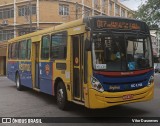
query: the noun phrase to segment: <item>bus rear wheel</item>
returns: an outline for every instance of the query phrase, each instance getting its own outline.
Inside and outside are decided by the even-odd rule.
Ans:
[[[60,109],[65,110],[67,109],[68,102],[67,99],[67,95],[65,86],[63,82],[59,82],[57,88],[56,92],[56,96],[57,104]]]
[[[18,91],[22,91],[23,90],[23,86],[21,85],[20,78],[19,74],[16,74],[16,87]]]

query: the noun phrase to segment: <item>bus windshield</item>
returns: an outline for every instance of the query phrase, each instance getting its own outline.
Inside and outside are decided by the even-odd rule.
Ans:
[[[117,34],[113,33],[115,34],[93,34],[92,51],[93,63],[93,67],[95,70],[112,71],[131,71],[145,69],[152,67],[152,60],[151,43],[149,38],[149,34],[148,36],[141,34]]]

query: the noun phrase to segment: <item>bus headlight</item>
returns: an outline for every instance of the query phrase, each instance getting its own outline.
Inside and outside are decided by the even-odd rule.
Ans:
[[[98,91],[103,92],[104,90],[101,84],[96,78],[92,77],[91,78],[92,87]]]
[[[152,76],[151,76],[148,82],[148,86],[150,86],[154,81],[154,77]]]

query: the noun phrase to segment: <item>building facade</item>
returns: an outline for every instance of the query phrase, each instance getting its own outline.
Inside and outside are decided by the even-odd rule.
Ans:
[[[155,57],[159,57],[159,44],[156,36],[152,35],[151,34],[152,46],[153,50],[153,54]]]
[[[160,62],[160,29],[156,28],[158,29],[150,29],[150,31],[152,42],[153,54],[156,59],[158,59],[158,62]]]
[[[6,71],[2,69],[2,66],[4,66],[5,62],[4,62],[6,54],[6,50],[5,41],[6,41],[17,36],[18,36],[39,30],[57,25],[74,20],[87,16],[98,15],[118,16],[122,17],[133,18],[134,12],[119,2],[119,0],[0,0],[0,44],[1,42],[0,48],[3,52],[4,53],[0,53],[0,75],[4,75]]]

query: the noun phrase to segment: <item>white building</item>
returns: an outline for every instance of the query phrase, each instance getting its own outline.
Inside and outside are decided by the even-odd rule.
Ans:
[[[153,54],[155,57],[160,57],[160,29],[156,28],[158,29],[150,29],[151,38],[152,40]]]

